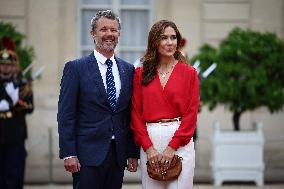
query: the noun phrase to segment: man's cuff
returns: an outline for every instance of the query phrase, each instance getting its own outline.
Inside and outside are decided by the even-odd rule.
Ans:
[[[63,160],[65,160],[73,158],[77,158],[77,156],[67,156],[69,157],[64,157]]]

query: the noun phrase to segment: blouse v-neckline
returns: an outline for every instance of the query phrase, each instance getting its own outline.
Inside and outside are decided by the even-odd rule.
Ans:
[[[168,79],[165,84],[163,88],[160,77],[157,68],[156,70],[156,74],[158,78],[158,82],[160,87],[162,91],[163,92],[164,92],[168,84],[171,79],[172,76],[175,71],[175,69],[177,65],[178,63],[179,65],[179,61],[177,61],[177,62],[174,66],[170,74]]]

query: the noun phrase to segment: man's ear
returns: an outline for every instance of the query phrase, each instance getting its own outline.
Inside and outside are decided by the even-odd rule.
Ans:
[[[96,35],[95,32],[96,31],[91,31],[90,33],[93,39]]]

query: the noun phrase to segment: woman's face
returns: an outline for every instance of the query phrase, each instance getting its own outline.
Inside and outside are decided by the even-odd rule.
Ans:
[[[169,57],[173,56],[177,48],[177,38],[175,30],[171,27],[169,25],[165,30],[163,34],[161,36],[161,40],[158,45],[158,52],[160,57]]]

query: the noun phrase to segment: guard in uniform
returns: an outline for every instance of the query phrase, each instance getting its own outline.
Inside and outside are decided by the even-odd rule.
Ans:
[[[27,130],[25,117],[27,113],[31,113],[33,110],[33,97],[31,83],[22,76],[17,55],[14,51],[5,49],[0,52],[0,189],[22,189],[23,185],[25,168],[26,151],[25,146],[25,140],[27,137]]]

